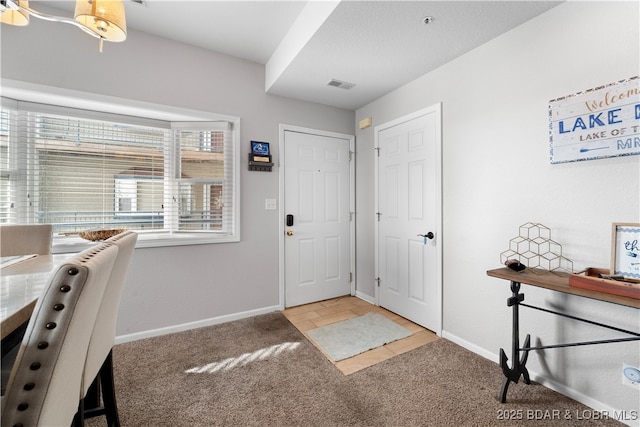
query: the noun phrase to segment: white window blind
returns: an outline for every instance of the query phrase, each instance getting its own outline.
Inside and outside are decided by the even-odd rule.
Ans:
[[[233,124],[229,121],[174,123],[140,119],[36,105],[23,108],[2,108],[0,118],[0,221],[12,223],[52,223],[55,233],[71,235],[90,229],[121,228],[141,231],[179,233],[207,232],[222,235],[232,235],[235,231],[235,158]]]
[[[9,159],[9,151],[8,146],[9,136],[12,131],[9,127],[10,121],[12,122],[13,115],[9,110],[1,109],[0,112],[0,222],[4,223],[10,220],[11,199],[10,190],[10,181],[11,175]]]
[[[234,223],[233,219],[234,205],[233,200],[234,190],[233,169],[225,166],[232,163],[233,153],[231,145],[224,143],[232,137],[232,125],[227,122],[201,124],[187,123],[173,123],[175,143],[180,158],[173,176],[178,180],[178,222],[180,230],[218,230],[229,233]]]

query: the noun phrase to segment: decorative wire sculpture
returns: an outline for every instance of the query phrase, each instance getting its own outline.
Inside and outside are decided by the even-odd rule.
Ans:
[[[542,224],[529,222],[520,226],[518,236],[511,239],[509,243],[509,249],[500,254],[501,263],[507,265],[516,261],[521,264],[531,269],[534,273],[538,272],[549,271],[564,270],[568,272],[573,272],[573,262],[562,255],[562,246],[551,239],[551,230]]]

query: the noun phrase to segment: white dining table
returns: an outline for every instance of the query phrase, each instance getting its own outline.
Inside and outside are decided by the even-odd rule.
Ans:
[[[9,265],[5,264],[0,270],[0,304],[1,338],[4,339],[23,324],[29,320],[38,298],[41,294],[53,272],[75,254],[57,254],[53,255],[32,255]]]

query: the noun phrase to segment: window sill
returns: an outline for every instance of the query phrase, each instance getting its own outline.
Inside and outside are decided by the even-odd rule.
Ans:
[[[177,233],[173,234],[167,233],[153,233],[139,232],[136,248],[167,247],[206,244],[232,243],[241,241],[238,236],[220,235],[213,235],[201,233]],[[77,236],[54,236],[52,247],[52,254],[69,253],[76,253],[89,248],[101,242],[88,241]]]

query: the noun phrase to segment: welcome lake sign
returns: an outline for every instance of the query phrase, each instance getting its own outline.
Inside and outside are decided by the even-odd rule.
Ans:
[[[640,154],[640,77],[634,77],[549,101],[550,163],[558,163],[621,156],[636,155]]]

